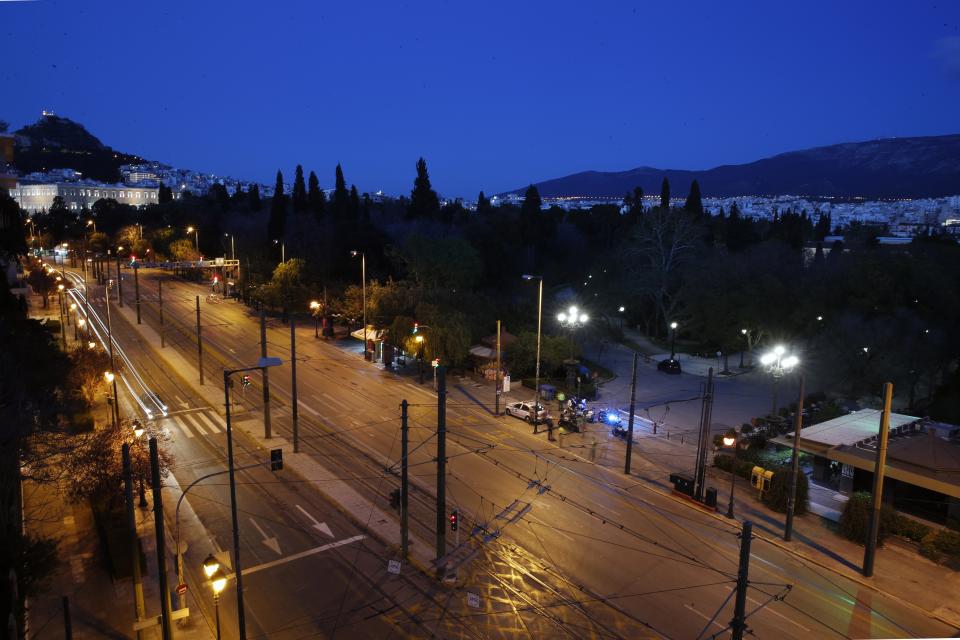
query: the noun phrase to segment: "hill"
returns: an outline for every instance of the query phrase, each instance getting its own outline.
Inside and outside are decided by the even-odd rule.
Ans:
[[[960,194],[960,134],[928,137],[894,138],[832,145],[785,153],[746,164],[721,166],[706,170],[679,170],[642,167],[620,172],[585,171],[535,184],[543,197],[576,196],[599,196],[618,197],[640,185],[648,195],[659,194],[662,178],[668,177],[673,195],[682,196],[686,194],[693,179],[698,179],[703,196],[782,195],[882,198],[906,198],[938,197]],[[523,193],[525,187],[508,193]]]
[[[45,113],[35,124],[25,126],[13,133],[15,139],[14,166],[24,174],[36,171],[44,171],[55,168],[72,168],[82,173],[85,177],[110,183],[118,182],[120,178],[119,165],[143,162],[140,157],[113,150],[87,131],[84,126],[69,119]]]

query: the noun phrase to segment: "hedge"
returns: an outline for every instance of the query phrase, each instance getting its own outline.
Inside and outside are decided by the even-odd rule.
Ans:
[[[785,466],[774,470],[769,489],[762,494],[762,502],[775,511],[786,514],[788,496],[790,488],[791,467]],[[803,514],[809,511],[809,499],[808,495],[809,485],[808,479],[801,469],[797,473],[796,498],[794,509],[794,514]]]
[[[860,544],[866,544],[872,507],[872,496],[870,492],[856,492],[848,500],[841,515],[840,524],[841,535]],[[882,504],[877,539],[878,546],[883,546],[883,542],[887,535],[895,530],[898,516],[894,509],[886,504]]]

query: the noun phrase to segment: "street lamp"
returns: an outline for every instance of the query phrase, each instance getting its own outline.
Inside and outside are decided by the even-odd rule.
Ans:
[[[566,312],[562,312],[557,315],[557,319],[560,324],[569,331],[570,357],[567,363],[567,384],[568,388],[572,388],[575,375],[579,381],[579,376],[576,376],[576,366],[577,362],[574,357],[574,348],[575,346],[573,337],[575,330],[584,326],[588,320],[587,314],[583,313],[575,306],[570,306]],[[578,384],[577,396],[579,399],[580,393]]]
[[[736,471],[738,459],[739,441],[739,429],[735,428],[732,435],[724,435],[722,440],[725,447],[729,448],[733,448],[733,459],[731,469],[731,486],[727,513],[726,518],[734,519],[734,499]]]
[[[742,369],[744,368],[744,353],[746,349],[748,338],[748,329],[744,328],[739,331],[743,337],[744,344],[741,350],[740,363],[739,368]]]
[[[771,416],[776,418],[777,412],[777,387],[780,378],[799,364],[799,359],[794,355],[786,355],[787,351],[783,345],[776,345],[773,350],[765,354],[761,357],[760,362],[773,377],[774,382],[773,389],[773,402]]]
[[[423,382],[423,349],[424,335],[416,335],[414,339],[417,344],[417,355],[419,375],[419,381],[422,386]]]
[[[219,602],[220,594],[225,587],[227,580],[221,569],[219,561],[211,554],[204,561],[202,565],[204,573],[210,582],[214,595],[216,627],[216,638],[220,640],[221,636],[219,608]]]
[[[263,371],[267,368],[279,366],[283,363],[280,358],[263,356],[259,359],[257,366],[235,369],[224,369],[223,374],[225,405],[225,418],[227,442],[227,453],[228,471],[231,505],[231,512],[233,535],[234,569],[236,580],[238,624],[240,639],[246,639],[243,597],[242,573],[240,557],[240,543],[236,494],[236,488],[230,403],[230,376],[235,373],[256,370]]]
[[[285,242],[279,241],[281,240],[274,239],[273,242],[274,245],[279,245],[281,248],[281,264],[285,264]]]
[[[539,413],[540,386],[539,382],[540,372],[541,335],[542,315],[543,275],[522,274],[522,278],[527,281],[538,280],[538,302],[537,325],[537,342],[535,372],[535,399],[533,413],[534,413],[533,424],[534,434],[538,433]]]
[[[235,246],[234,235],[230,233],[225,232],[224,235],[225,237],[229,236],[231,241],[231,259],[234,260],[236,259],[235,250]]]
[[[93,227],[93,232],[97,234],[96,225],[96,224],[94,220],[91,219],[86,221],[88,222],[86,223],[88,227],[91,226]]]
[[[198,229],[192,226],[188,226],[186,230],[188,234],[192,232],[195,236],[195,246],[198,256],[200,254],[199,250]]]
[[[309,303],[309,308],[314,316],[315,318],[315,338],[319,338],[319,317],[320,303],[315,300]]]
[[[365,290],[365,284],[366,280],[365,273],[365,253],[357,250],[352,250],[350,253],[351,257],[355,257],[359,255],[361,257],[362,275],[362,295],[363,317],[363,339],[364,359],[370,360],[369,356],[367,342],[367,318],[366,314],[367,310]]]
[[[671,322],[670,326],[671,332],[671,351],[670,360],[675,360],[675,345],[676,331],[678,327],[677,322]]]

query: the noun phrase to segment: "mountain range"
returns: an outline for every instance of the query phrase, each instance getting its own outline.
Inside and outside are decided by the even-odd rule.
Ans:
[[[645,166],[619,172],[586,171],[535,183],[541,197],[621,197],[639,185],[647,195],[659,195],[664,176],[669,179],[672,195],[685,196],[693,180],[697,179],[704,197],[723,197],[747,195],[793,195],[813,197],[866,198],[911,198],[940,197],[960,194],[960,135],[892,138],[838,144],[784,153],[745,164],[720,166],[706,170],[659,169]],[[524,187],[500,195],[524,194]]]

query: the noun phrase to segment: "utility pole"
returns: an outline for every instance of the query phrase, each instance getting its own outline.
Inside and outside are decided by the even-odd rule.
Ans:
[[[496,350],[495,390],[495,415],[500,416],[501,380],[501,321],[497,319]]]
[[[160,279],[157,284],[158,284],[159,315],[161,346],[163,349],[165,346],[165,330],[163,308],[162,285],[162,279]]]
[[[893,388],[892,383],[888,382],[884,384],[884,405],[881,417],[873,482],[871,518],[866,542],[863,566],[863,576],[872,578],[873,572],[882,503],[883,484],[885,469]]]
[[[270,408],[269,377],[268,368],[263,368],[263,374],[262,385],[263,389],[264,437],[269,440],[272,436]],[[267,357],[266,322],[265,315],[265,311],[261,309],[260,315],[261,353],[262,358]]]
[[[199,295],[195,296],[196,310],[196,328],[198,352],[198,364],[200,384],[203,385],[204,383],[203,356],[200,309],[200,300]]]
[[[746,625],[746,615],[745,608],[747,595],[750,552],[752,533],[752,522],[745,521],[742,528],[740,552],[735,601],[734,616],[730,623],[731,633],[731,640],[742,640]]]
[[[704,493],[705,471],[705,461],[712,418],[713,384],[713,370],[711,366],[708,371],[708,378],[706,384],[702,407],[700,430],[698,437],[698,443],[695,476],[694,496],[696,500],[702,501]]]
[[[227,454],[231,508],[231,513],[233,540],[233,567],[236,579],[238,626],[240,640],[246,640],[245,613],[244,607],[242,575],[240,556],[240,538],[239,533],[233,448],[232,427],[230,405],[230,392],[229,388],[231,371],[225,369],[223,373],[225,404],[225,422],[227,437]],[[261,370],[265,377],[268,368],[264,367]]]
[[[117,295],[118,307],[123,308],[122,291],[121,266],[120,260],[119,249],[116,255],[117,269],[117,281],[118,285],[117,290]]]
[[[436,556],[439,561],[445,554],[445,540],[446,514],[445,485],[446,457],[445,453],[446,425],[446,397],[445,366],[441,365],[436,368],[438,378],[437,395],[438,408],[437,423],[437,490],[436,525]],[[444,568],[438,565],[438,576],[443,577]]]
[[[401,493],[400,497],[401,519],[401,556],[404,562],[408,560],[408,493],[409,489],[408,466],[408,450],[409,438],[408,415],[408,403],[405,398],[401,403]]]
[[[141,323],[141,303],[139,286],[138,273],[139,267],[134,265],[133,272],[134,270],[135,292],[136,309],[137,319],[137,324],[140,325]]]
[[[801,374],[799,382],[799,394],[797,405],[791,464],[790,490],[787,496],[786,515],[784,538],[785,541],[791,541],[796,499],[797,486],[799,470],[799,441],[801,436],[803,407],[804,401],[804,378]]]
[[[169,590],[167,580],[167,561],[165,549],[165,544],[161,481],[157,440],[151,436],[149,443],[152,478],[157,553],[158,563],[158,573],[161,603],[161,620],[163,640],[171,640],[172,636],[171,621],[171,606]]]
[[[72,640],[73,636],[72,633],[72,626],[69,601],[69,597],[64,595],[62,598],[62,604],[64,624],[64,636],[66,640]]]
[[[632,449],[633,445],[634,418],[636,387],[638,357],[639,353],[635,351],[633,357],[631,392],[629,410],[627,439],[626,446],[625,466],[624,473],[629,476],[631,472]]]
[[[291,315],[290,320],[291,358],[292,386],[292,411],[293,449],[294,453],[299,453],[299,418],[296,371],[296,349],[295,326],[295,321]]]
[[[127,524],[130,538],[134,593],[134,608],[136,621],[140,622],[145,616],[145,607],[142,583],[139,548],[134,509],[133,486],[133,478],[129,443],[124,443],[122,447],[122,455]],[[137,630],[137,640],[143,640],[142,630]]]

